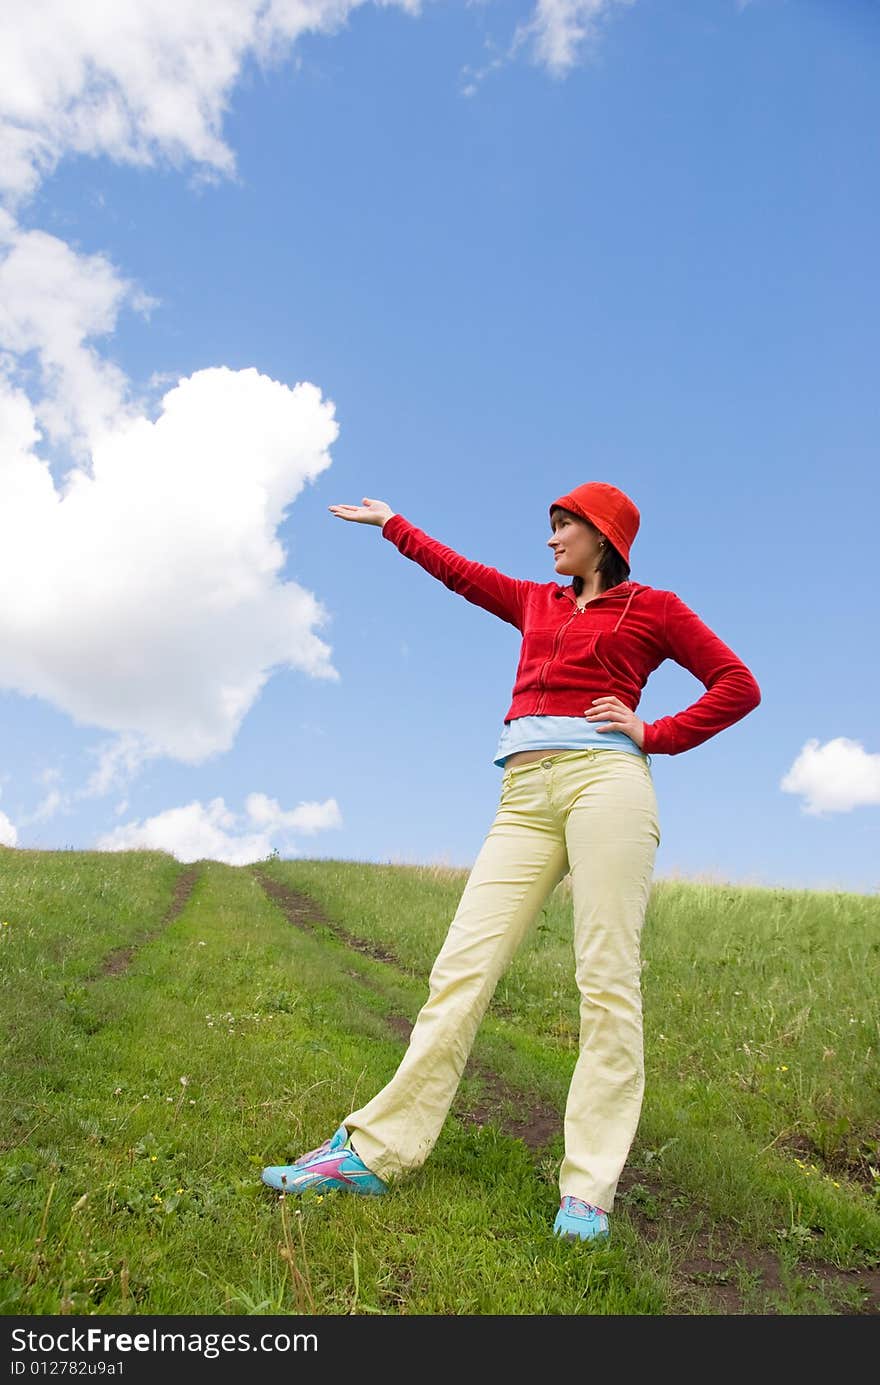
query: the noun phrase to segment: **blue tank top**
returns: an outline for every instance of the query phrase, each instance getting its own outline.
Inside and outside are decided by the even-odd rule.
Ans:
[[[592,723],[581,717],[557,715],[532,715],[518,718],[504,724],[497,747],[493,763],[502,768],[507,757],[516,751],[549,749],[553,748],[572,749],[603,747],[609,749],[627,751],[651,761],[626,733],[615,730],[599,732],[596,726],[609,723]]]

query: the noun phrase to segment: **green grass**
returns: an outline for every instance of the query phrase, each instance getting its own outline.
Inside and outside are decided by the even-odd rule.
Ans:
[[[428,1163],[382,1198],[279,1198],[259,1183],[260,1170],[317,1143],[392,1075],[426,991],[426,978],[465,883],[462,871],[299,859],[235,868],[207,861],[186,869],[164,854],[0,851],[0,981],[4,1074],[0,1107],[0,1312],[7,1314],[256,1314],[516,1315],[848,1314],[880,1311],[880,1168],[877,1087],[880,898],[660,881],[654,886],[643,939],[647,1088],[642,1120],[615,1206],[612,1241],[600,1249],[560,1243],[549,1234],[556,1205],[562,1107],[575,1056],[577,1024],[567,881],[555,892],[497,991],[444,1131]],[[264,878],[314,901],[296,926],[262,884]]]

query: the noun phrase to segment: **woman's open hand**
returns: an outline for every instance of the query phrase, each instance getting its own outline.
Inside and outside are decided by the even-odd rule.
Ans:
[[[638,748],[642,750],[644,743],[644,722],[618,698],[612,695],[594,698],[590,708],[585,709],[585,716],[588,721],[595,723],[601,721],[611,724],[596,726],[597,731],[601,732],[610,730],[621,731],[632,739]]]
[[[365,498],[361,506],[342,504],[328,506],[331,513],[342,519],[355,522],[382,526],[394,513],[386,503],[380,500]]]

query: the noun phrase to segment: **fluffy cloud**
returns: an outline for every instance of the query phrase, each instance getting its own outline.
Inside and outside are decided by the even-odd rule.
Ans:
[[[791,768],[781,781],[780,787],[785,792],[801,795],[805,801],[803,806],[806,813],[816,815],[835,812],[846,812],[858,807],[880,804],[880,754],[866,752],[860,743],[840,736],[821,745],[817,738],[807,741]]]
[[[296,834],[311,835],[319,831],[340,825],[341,821],[336,801],[332,799],[323,803],[307,802],[299,804],[295,809],[287,811],[281,809],[278,802],[260,793],[252,793],[246,800],[246,810],[251,821],[268,833],[291,832]]]
[[[233,88],[247,59],[281,61],[299,35],[337,30],[362,0],[201,0],[30,0],[29,4],[6,7],[0,51],[0,191],[17,200],[29,196],[66,153],[101,155],[138,166],[163,161],[178,167],[191,162],[225,176],[234,171],[234,156],[222,137],[222,124]],[[402,8],[417,12],[417,0],[398,0]]]
[[[308,835],[341,825],[341,814],[334,798],[321,803],[302,803],[295,809],[286,812],[274,801],[261,794],[251,794],[246,801],[246,820],[239,828],[240,818],[230,811],[222,798],[214,799],[206,806],[197,801],[181,807],[169,809],[141,823],[135,822],[124,825],[101,837],[96,844],[97,850],[114,851],[146,849],[167,851],[184,863],[207,858],[233,865],[246,865],[270,856],[276,836],[288,839],[291,834]]]
[[[126,377],[115,364],[99,356],[92,343],[97,338],[112,334],[123,306],[146,312],[153,302],[121,276],[104,255],[80,255],[60,239],[38,230],[22,231],[7,212],[0,210],[0,349],[6,352],[3,375],[13,383],[15,361],[36,362],[38,377],[34,421],[52,442],[67,444],[75,452],[86,453],[89,445],[131,413]],[[17,408],[8,396],[3,401],[3,412]]]
[[[164,396],[158,418],[124,417],[104,431],[89,468],[68,472],[62,492],[34,450],[38,432],[32,407],[22,391],[0,382],[0,638],[4,651],[0,686],[44,698],[82,724],[113,730],[122,738],[98,766],[96,793],[117,782],[120,765],[161,753],[193,765],[231,746],[240,723],[273,670],[284,666],[317,678],[336,679],[329,648],[316,632],[328,615],[312,593],[280,577],[286,555],[275,533],[289,505],[330,463],[328,449],[338,434],[332,405],[308,382],[290,388],[252,370],[214,368],[182,380]]]
[[[311,383],[288,387],[251,371],[206,370],[176,384],[154,415],[132,398],[131,382],[102,350],[124,308],[147,312],[153,303],[102,254],[82,255],[53,235],[19,227],[9,212],[0,210],[0,583],[4,592],[0,624],[5,656],[0,686],[46,699],[81,723],[118,733],[99,749],[99,763],[84,793],[100,794],[125,782],[148,757],[164,754],[192,764],[231,746],[239,725],[273,670],[285,666],[319,678],[336,678],[328,647],[316,634],[328,615],[310,592],[279,579],[285,556],[275,534],[288,506],[330,463],[328,449],[338,433],[331,405]],[[229,90],[248,52],[278,58],[299,32],[337,27],[353,6],[347,3],[223,0],[207,8],[188,0],[90,0],[73,8],[59,0],[38,0],[9,14],[0,55],[0,161],[10,193],[24,197],[65,152],[93,153],[140,163],[187,160],[229,173],[233,162],[218,133]],[[61,454],[74,467],[57,485],[46,457]],[[36,810],[43,820],[63,806],[56,792]]]
[[[15,826],[6,814],[0,811],[0,846],[13,847],[17,845],[18,839],[18,832]],[[2,795],[2,784],[3,780],[9,777],[7,774],[0,777],[0,795]]]

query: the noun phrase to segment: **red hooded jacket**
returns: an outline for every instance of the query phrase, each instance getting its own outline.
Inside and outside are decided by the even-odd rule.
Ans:
[[[627,581],[605,591],[579,610],[573,587],[516,579],[466,558],[427,535],[398,513],[384,523],[381,533],[405,555],[464,598],[515,626],[523,636],[510,707],[504,721],[530,715],[583,716],[595,696],[614,695],[635,712],[650,673],[669,657],[701,681],[707,692],[682,712],[645,724],[645,754],[676,754],[691,749],[744,717],[760,703],[761,693],[755,678],[738,656],[673,593]]]

